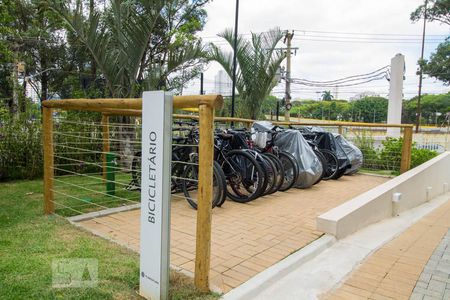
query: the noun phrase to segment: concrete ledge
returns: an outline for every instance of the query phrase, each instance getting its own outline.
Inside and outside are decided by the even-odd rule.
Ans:
[[[221,299],[227,300],[248,299],[255,299],[263,287],[270,286],[288,274],[294,271],[303,264],[317,256],[336,242],[336,240],[333,236],[325,235],[318,239],[272,266],[253,277],[243,284],[224,295]]]
[[[106,209],[100,211],[88,213],[72,217],[68,217],[67,220],[72,223],[91,219],[116,213],[138,209],[140,208],[140,203],[130,205],[112,208]]]
[[[367,226],[417,206],[447,192],[450,179],[450,152],[446,152],[429,161],[368,191],[317,217],[316,222],[317,230],[331,234],[340,239]],[[401,195],[393,202],[394,193],[400,193]]]

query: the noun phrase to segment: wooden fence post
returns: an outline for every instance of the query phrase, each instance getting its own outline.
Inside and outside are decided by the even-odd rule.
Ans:
[[[54,213],[54,195],[53,190],[54,168],[54,159],[53,136],[53,127],[52,110],[51,108],[43,107],[43,140],[44,162],[44,211],[46,215]]]
[[[412,141],[413,130],[412,126],[410,127],[406,127],[404,128],[403,139],[402,152],[400,169],[400,173],[404,173],[410,169],[411,161]]]
[[[197,216],[196,239],[195,273],[194,280],[196,287],[202,291],[209,291],[209,277],[210,261],[211,239],[211,220],[212,206],[213,156],[214,142],[213,137],[214,115],[214,108],[203,104],[199,106],[199,126],[200,130],[199,145],[199,164],[198,203]]]
[[[338,127],[338,133],[341,135],[343,135],[343,126],[341,125],[339,126]]]
[[[102,114],[102,118],[101,122],[102,128],[102,137],[103,145],[102,156],[103,176],[104,181],[106,178],[106,171],[107,167],[106,154],[110,152],[109,133],[109,116],[104,114]]]

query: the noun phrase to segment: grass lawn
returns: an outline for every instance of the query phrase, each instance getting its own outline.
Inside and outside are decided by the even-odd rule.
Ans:
[[[138,294],[139,272],[139,258],[137,254],[115,244],[94,236],[71,225],[63,218],[56,216],[47,217],[43,215],[42,181],[19,181],[0,184],[0,299],[142,299]],[[91,288],[52,288],[52,260],[61,258],[94,258],[98,260],[98,286]],[[218,299],[218,294],[202,294],[194,289],[191,279],[172,271],[170,295],[170,299]]]

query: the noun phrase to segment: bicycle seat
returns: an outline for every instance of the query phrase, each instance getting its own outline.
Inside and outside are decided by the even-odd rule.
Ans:
[[[221,132],[223,133],[218,133],[217,136],[224,140],[230,140],[234,137],[232,136],[234,135],[225,133]]]

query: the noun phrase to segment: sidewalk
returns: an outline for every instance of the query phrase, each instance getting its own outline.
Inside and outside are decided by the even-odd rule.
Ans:
[[[324,299],[415,299],[450,299],[450,202],[447,202],[423,218],[400,235],[383,246],[362,262],[344,281],[340,286],[322,297]]]

